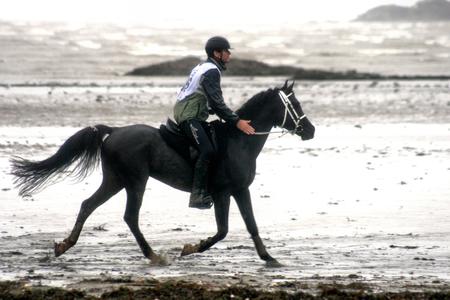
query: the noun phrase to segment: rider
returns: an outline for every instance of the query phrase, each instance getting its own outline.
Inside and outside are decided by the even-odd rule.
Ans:
[[[249,120],[243,120],[226,105],[223,98],[221,88],[221,72],[226,70],[226,65],[230,60],[231,55],[230,48],[230,43],[224,37],[214,36],[207,41],[205,47],[207,58],[204,62],[199,64],[192,70],[186,83],[178,94],[176,103],[174,109],[174,118],[182,130],[190,139],[200,153],[199,157],[195,164],[194,171],[193,186],[189,202],[189,207],[193,207],[201,209],[209,208],[213,205],[213,200],[207,189],[208,170],[210,164],[215,158],[216,154],[216,150],[208,134],[208,130],[209,124],[205,121],[208,119],[209,113],[217,115],[228,123],[235,124],[237,128],[246,134],[253,134],[255,131],[251,125]]]

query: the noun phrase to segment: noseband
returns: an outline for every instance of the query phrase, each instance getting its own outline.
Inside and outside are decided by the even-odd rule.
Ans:
[[[301,120],[305,118],[307,116],[304,114],[301,116],[298,115],[294,108],[290,99],[288,98],[293,94],[291,91],[291,93],[287,95],[282,91],[280,90],[278,93],[280,99],[285,107],[285,109],[283,121],[280,126],[282,129],[287,120],[287,118],[288,114],[295,125],[295,128],[291,130],[274,131],[262,132],[255,132],[255,134],[260,135],[262,135],[274,133],[289,133],[294,134],[300,129],[299,133],[303,131],[303,127],[300,124]]]

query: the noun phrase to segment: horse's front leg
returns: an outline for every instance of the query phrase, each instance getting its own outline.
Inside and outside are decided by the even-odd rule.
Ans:
[[[217,227],[217,233],[213,237],[209,237],[205,240],[201,240],[198,244],[185,244],[180,256],[190,255],[189,254],[201,252],[205,251],[211,247],[219,241],[225,238],[228,232],[228,223],[230,200],[230,195],[220,195],[216,194],[213,195],[214,201],[214,205],[215,215]]]
[[[247,229],[250,234],[252,239],[254,242],[256,250],[260,258],[266,261],[267,266],[272,267],[278,267],[283,266],[268,253],[259,235],[257,225],[254,216],[251,202],[251,198],[250,193],[248,187],[237,192],[233,193],[233,197],[234,197],[237,203],[238,207],[246,225]]]

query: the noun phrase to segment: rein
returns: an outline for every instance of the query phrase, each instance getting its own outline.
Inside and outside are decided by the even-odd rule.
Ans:
[[[299,116],[293,107],[291,100],[288,98],[293,94],[291,91],[291,93],[287,95],[282,91],[281,90],[278,92],[280,99],[285,107],[285,111],[283,121],[280,127],[284,126],[286,122],[288,113],[295,125],[295,128],[291,130],[282,129],[281,131],[272,131],[258,132],[260,131],[253,133],[256,135],[266,135],[276,133],[282,133],[283,135],[288,133],[295,134],[298,128],[301,128],[300,122],[304,117],[305,119],[306,115]]]

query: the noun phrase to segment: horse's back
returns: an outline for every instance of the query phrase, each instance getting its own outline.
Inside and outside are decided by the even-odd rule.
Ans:
[[[146,125],[137,124],[123,127],[118,127],[114,128],[110,135],[104,140],[103,147],[103,151],[108,154],[113,153],[122,153],[126,152],[136,154],[135,152],[144,147],[151,145],[153,142],[158,140],[158,132],[156,128]]]
[[[147,125],[143,124],[133,124],[135,125],[130,125],[122,127],[115,127],[108,139],[112,138],[116,138],[124,140],[130,139],[134,139],[137,137],[145,137],[143,136],[149,137],[157,133],[158,129],[152,126]]]
[[[174,150],[166,144],[157,128],[142,124],[138,124],[128,126],[115,128],[111,134],[105,140],[103,147],[103,158],[114,162],[121,170],[126,169],[135,174],[141,174],[152,177],[178,189],[189,190],[192,182],[192,168],[189,162],[184,159]]]

